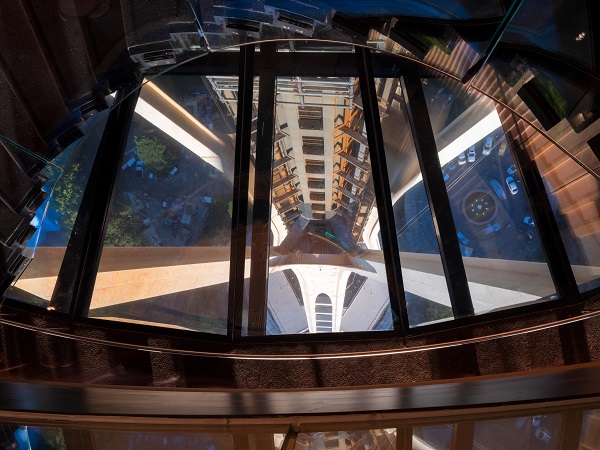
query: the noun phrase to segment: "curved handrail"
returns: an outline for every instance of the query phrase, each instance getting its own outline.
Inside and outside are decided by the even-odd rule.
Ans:
[[[500,339],[508,338],[555,328],[590,319],[600,317],[600,310],[590,312],[544,324],[536,325],[520,329],[471,338],[435,344],[422,345],[413,347],[379,350],[336,353],[310,354],[238,354],[177,349],[130,344],[116,341],[95,338],[57,331],[20,323],[0,317],[0,324],[55,337],[79,341],[88,343],[155,353],[161,353],[184,356],[193,356],[220,359],[237,360],[281,361],[302,360],[327,360],[360,358],[388,356],[425,351],[431,351],[467,345],[482,343]]]

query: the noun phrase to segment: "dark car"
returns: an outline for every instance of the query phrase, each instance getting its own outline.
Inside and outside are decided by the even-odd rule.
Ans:
[[[531,240],[535,237],[535,233],[533,229],[531,227],[527,226],[522,223],[520,223],[517,227],[518,231],[525,236],[530,240]]]

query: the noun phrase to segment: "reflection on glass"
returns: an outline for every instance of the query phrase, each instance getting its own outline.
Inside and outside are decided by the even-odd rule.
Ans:
[[[481,448],[492,450],[503,450],[509,448],[518,448],[526,450],[544,449],[551,450],[557,448],[561,418],[560,414],[541,415],[476,422],[473,441]]]
[[[296,441],[295,450],[355,450],[362,449],[385,450],[396,450],[396,429],[372,429],[374,430],[358,431],[324,432],[314,433],[299,433]]]
[[[453,318],[445,276],[439,253],[439,249],[427,198],[423,184],[411,131],[405,109],[401,101],[400,84],[397,79],[378,79],[376,84],[379,100],[381,121],[394,215],[410,326]],[[378,217],[374,215],[368,222],[366,245],[370,248],[381,248]],[[436,122],[445,121],[446,117],[436,115]]]
[[[44,307],[49,307],[58,275],[77,215],[109,112],[105,110],[88,119],[82,130],[85,136],[68,147],[51,162],[64,170],[62,174],[56,167],[49,165],[43,171],[49,178],[43,188],[48,197],[38,208],[31,223],[37,230],[28,242],[26,251],[33,255],[31,262],[18,279],[5,295]],[[69,305],[60,305],[67,308]]]
[[[441,425],[436,425],[417,427],[413,427],[413,448],[424,448],[438,450],[450,450],[452,445],[453,428],[453,424],[445,424]]]
[[[151,432],[117,431],[113,430],[107,431],[101,431],[97,430],[91,432],[91,437],[93,441],[95,449],[100,450],[128,449],[161,450],[209,449],[212,450],[235,450],[232,434],[218,433],[170,432]]]
[[[165,75],[145,84],[142,88],[116,182],[107,223],[105,241],[89,313],[90,317],[145,323],[222,334],[226,333],[228,286],[229,279],[235,120],[226,106],[235,107],[234,100],[229,98],[216,99],[221,91],[215,91],[207,78],[196,76],[171,76]]]
[[[600,162],[597,156],[599,147],[597,109],[591,101],[595,94],[582,91],[580,87],[556,74],[538,69],[529,61],[517,55],[509,60],[495,60],[496,76],[481,77],[477,82],[480,87],[508,105],[539,128],[544,130],[562,147],[596,174],[600,174]],[[504,115],[505,129],[510,129],[516,142],[522,142],[531,159],[535,161],[547,194],[580,291],[585,292],[600,285],[600,212],[598,205],[598,195],[600,183],[595,177],[529,124],[516,116]]]
[[[271,334],[322,333],[392,329],[388,289],[382,252],[378,249],[369,250],[364,241],[367,221],[376,209],[372,184],[369,156],[357,80],[353,78],[304,78],[300,80],[281,77],[277,79],[276,119],[274,142],[271,223],[272,242],[269,251],[269,263],[266,332]]]
[[[600,286],[600,209],[598,203],[598,194],[600,190],[600,182],[547,140],[536,132],[524,144],[537,165],[555,218],[580,291],[584,292]],[[571,150],[578,159],[588,164],[597,174],[600,163],[594,156],[586,142],[582,142]]]
[[[3,439],[2,444],[3,448],[8,448],[29,449],[33,450],[42,449],[68,449],[62,429],[58,428],[23,426],[13,426],[1,425],[3,433]]]
[[[440,161],[465,268],[475,312],[480,313],[546,298],[555,297],[555,289],[551,278],[528,199],[493,102],[482,96],[466,101],[460,100],[470,96],[464,85],[447,79],[439,89],[432,89],[428,85],[424,89],[430,116],[437,117],[440,108],[450,111],[443,127],[434,126]],[[458,110],[452,114],[454,101],[458,103]],[[439,101],[440,92],[447,100]]]
[[[600,410],[589,410],[583,412],[582,426],[579,444],[579,450],[591,450],[595,449],[600,441]]]

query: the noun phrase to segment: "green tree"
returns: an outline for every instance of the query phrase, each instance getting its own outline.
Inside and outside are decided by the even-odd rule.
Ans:
[[[129,247],[144,246],[144,240],[140,232],[140,223],[133,211],[129,209],[124,209],[114,211],[108,222],[105,240],[105,245],[111,247]]]
[[[81,163],[74,163],[66,168],[64,173],[54,189],[53,195],[54,201],[57,206],[57,210],[60,214],[60,222],[62,226],[69,229],[73,227],[78,212],[79,204],[82,198],[84,181],[82,179]]]
[[[137,153],[140,159],[148,166],[159,166],[164,165],[164,156],[166,148],[166,145],[155,138],[144,136],[134,139],[137,149]]]

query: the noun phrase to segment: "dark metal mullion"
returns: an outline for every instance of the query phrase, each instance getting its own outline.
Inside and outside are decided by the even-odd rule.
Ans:
[[[543,180],[536,163],[530,156],[525,142],[521,143],[514,138],[521,138],[521,136],[513,136],[509,135],[507,141],[514,158],[515,164],[528,197],[534,220],[542,246],[547,256],[547,264],[557,292],[561,298],[572,302],[580,300],[580,294],[568,256],[544,185]]]
[[[468,70],[461,80],[463,84],[471,81],[490,58],[494,50],[500,41],[504,33],[516,15],[525,0],[513,0],[510,6],[487,46],[481,55],[480,59],[471,67]]]
[[[396,430],[396,450],[412,450],[413,428],[411,427],[398,427]]]
[[[404,335],[408,330],[409,326],[396,231],[386,159],[376,91],[373,72],[370,50],[357,46],[355,50],[357,62],[361,95],[371,162],[372,176],[379,218],[383,253],[385,262],[386,274],[390,296],[390,306],[392,311],[394,330],[401,330]]]
[[[251,142],[252,112],[255,46],[253,45],[243,46],[240,50],[238,94],[233,191],[234,196],[233,202],[230,264],[228,311],[228,336],[233,339],[241,335],[243,308],[247,222],[249,177]]]
[[[50,304],[65,312],[68,304],[71,319],[84,317],[88,312],[101,253],[104,227],[109,208],[115,181],[117,176],[139,92],[136,82],[132,81],[128,88],[121,89],[115,101],[117,105],[110,111],[77,216],[58,276]]]
[[[436,233],[453,311],[455,318],[473,315],[474,311],[461,252],[448,195],[438,155],[437,147],[420,78],[414,73],[404,75],[401,80],[402,88],[419,163]]]
[[[475,422],[460,422],[454,424],[453,429],[452,435],[451,450],[460,450],[464,449],[473,448],[475,426]]]
[[[276,46],[274,42],[260,44],[260,52],[263,65],[260,69],[258,114],[257,125],[255,175],[252,232],[252,257],[250,275],[249,308],[248,317],[248,335],[264,335],[266,330],[268,260],[270,237],[272,173],[273,151],[273,139],[275,115],[275,105],[276,73],[275,66]]]

